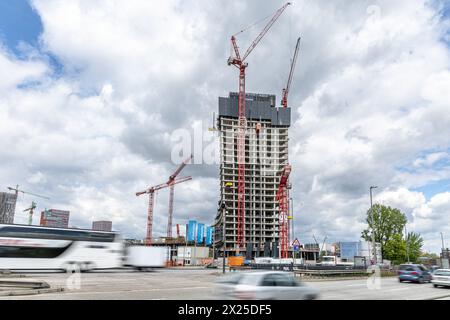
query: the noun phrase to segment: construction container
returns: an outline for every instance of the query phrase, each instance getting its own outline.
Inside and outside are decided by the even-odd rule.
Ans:
[[[242,266],[244,263],[244,257],[242,256],[230,256],[232,257],[228,257],[228,263],[230,267]]]

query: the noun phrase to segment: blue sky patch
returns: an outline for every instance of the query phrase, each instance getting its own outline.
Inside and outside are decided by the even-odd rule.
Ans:
[[[427,185],[421,187],[415,188],[411,188],[411,191],[422,192],[424,195],[427,201],[428,201],[435,195],[439,193],[450,192],[450,179],[446,179],[448,180],[443,180],[427,184]]]
[[[18,44],[22,41],[28,43],[34,47],[38,46],[39,35],[43,32],[43,27],[39,16],[32,8],[27,0],[0,0],[0,37],[9,50],[18,55]]]

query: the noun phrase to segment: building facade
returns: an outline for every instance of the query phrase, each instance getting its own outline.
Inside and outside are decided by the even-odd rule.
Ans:
[[[12,193],[0,192],[0,223],[5,224],[13,224],[14,222],[15,206],[16,208],[17,195]]]
[[[224,243],[227,256],[237,252],[241,253],[245,252],[247,256],[263,256],[268,245],[277,252],[279,235],[278,204],[276,197],[281,174],[284,168],[288,163],[288,129],[290,125],[290,108],[275,107],[276,95],[258,94],[246,94],[246,110],[247,126],[245,142],[245,211],[243,227],[244,231],[244,248],[237,248],[238,206],[238,175],[237,138],[239,126],[238,119],[238,93],[230,93],[228,97],[219,97],[219,109],[217,126],[220,137],[220,196],[218,212],[215,223],[215,236],[216,247],[221,247]]]
[[[92,224],[92,230],[98,231],[102,231],[111,232],[112,230],[112,221],[93,221]]]
[[[41,212],[40,222],[40,226],[53,227],[64,228],[68,228],[70,212],[68,211],[54,209],[50,209]]]

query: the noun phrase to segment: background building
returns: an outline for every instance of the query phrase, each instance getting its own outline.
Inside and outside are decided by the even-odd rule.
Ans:
[[[54,209],[50,209],[41,212],[40,225],[43,226],[51,227],[68,228],[70,211],[67,211]]]
[[[339,242],[338,246],[339,248],[338,256],[343,259],[347,261],[354,261],[356,257],[361,257],[365,258],[367,262],[373,261],[373,252],[372,243],[367,241],[355,241],[353,242]],[[382,261],[381,247],[381,243],[376,243],[376,257],[378,262]]]
[[[245,142],[246,173],[245,178],[245,221],[243,225],[246,248],[239,248],[254,256],[263,256],[266,243],[271,243],[271,247],[278,247],[279,232],[278,211],[278,203],[276,199],[280,177],[284,167],[288,164],[288,129],[290,125],[291,109],[275,107],[276,101],[276,95],[247,93],[246,101],[247,132]],[[230,93],[228,97],[219,97],[219,105],[218,128],[220,135],[220,192],[219,210],[216,219],[215,228],[216,247],[221,247],[224,242],[227,254],[235,254],[237,243],[238,170],[237,153],[238,111],[238,93]],[[223,228],[225,224],[225,239],[223,239]],[[225,209],[220,208],[223,203]]]
[[[93,221],[92,226],[92,230],[99,231],[104,231],[111,232],[112,230],[112,221]]]
[[[17,195],[12,193],[0,192],[0,223],[7,224],[13,224],[14,222],[14,218],[17,196]]]

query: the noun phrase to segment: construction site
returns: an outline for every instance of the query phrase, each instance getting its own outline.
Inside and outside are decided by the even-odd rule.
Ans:
[[[219,174],[220,196],[218,209],[214,224],[214,250],[221,250],[221,256],[239,256],[248,258],[270,256],[277,258],[288,258],[292,253],[289,230],[292,216],[289,201],[289,176],[292,169],[289,163],[289,136],[288,132],[291,122],[291,110],[288,104],[288,97],[300,45],[300,38],[298,38],[290,65],[286,86],[280,90],[281,98],[277,101],[276,95],[247,93],[245,85],[247,64],[246,60],[280,16],[291,3],[286,3],[274,13],[261,31],[245,52],[240,52],[235,33],[231,38],[232,54],[228,59],[227,64],[238,69],[239,92],[230,92],[228,97],[218,97],[218,114],[214,128],[219,133],[220,153],[220,170]],[[192,159],[192,154],[177,169],[166,182],[136,193],[137,197],[144,194],[149,194],[146,245],[152,245],[153,212],[155,191],[169,187],[169,206],[166,243],[183,245],[172,234],[174,185],[193,179],[191,177],[177,178],[178,174]]]
[[[217,127],[220,134],[220,196],[218,212],[215,221],[216,230],[215,235],[216,245],[222,248],[222,254],[228,256],[238,256],[245,255],[248,260],[257,257],[272,256],[276,258],[288,258],[290,245],[289,228],[290,213],[289,198],[289,176],[292,168],[289,164],[289,137],[288,132],[291,122],[291,110],[288,105],[288,96],[299,48],[300,38],[298,38],[291,64],[286,86],[281,90],[282,94],[279,105],[275,95],[265,94],[246,93],[245,86],[246,70],[248,66],[246,59],[257,46],[265,35],[290,4],[286,4],[277,10],[259,34],[244,53],[240,52],[235,35],[231,37],[233,52],[228,61],[228,65],[236,67],[239,71],[239,92],[229,92],[229,97],[219,97]]]
[[[232,54],[227,61],[228,66],[237,68],[238,92],[230,92],[228,97],[218,97],[218,116],[215,120],[220,144],[220,170],[219,174],[220,192],[217,214],[211,213],[211,221],[214,221],[214,251],[221,251],[221,256],[244,256],[248,259],[269,256],[276,258],[287,258],[292,255],[290,225],[292,216],[289,200],[289,176],[292,169],[289,163],[289,129],[291,122],[291,109],[288,103],[288,97],[293,76],[300,44],[298,37],[290,64],[290,70],[286,70],[287,79],[286,86],[277,89],[281,93],[279,102],[274,94],[246,93],[246,71],[248,66],[247,59],[274,24],[291,3],[286,3],[273,14],[245,52],[241,52],[237,43],[237,36],[241,31],[231,37]],[[179,177],[180,172],[194,159],[190,154],[175,170],[170,176],[161,183],[136,192],[136,197],[148,195],[146,234],[143,244],[148,246],[157,245],[169,245],[174,251],[179,246],[185,245],[187,240],[180,236],[178,224],[176,237],[172,234],[174,209],[175,185],[193,180],[191,176]],[[153,235],[155,198],[157,191],[168,188],[169,192],[166,235],[157,240]],[[16,188],[10,188],[15,194],[5,195],[2,202],[9,213],[0,222],[13,223],[15,204],[19,192],[42,198],[49,198],[20,190]],[[41,218],[41,226],[45,226],[43,216],[53,212],[64,214],[64,224],[47,225],[68,227],[69,211],[53,210],[44,211]],[[33,211],[37,208],[34,201],[26,211],[30,214],[28,224],[32,225]]]

